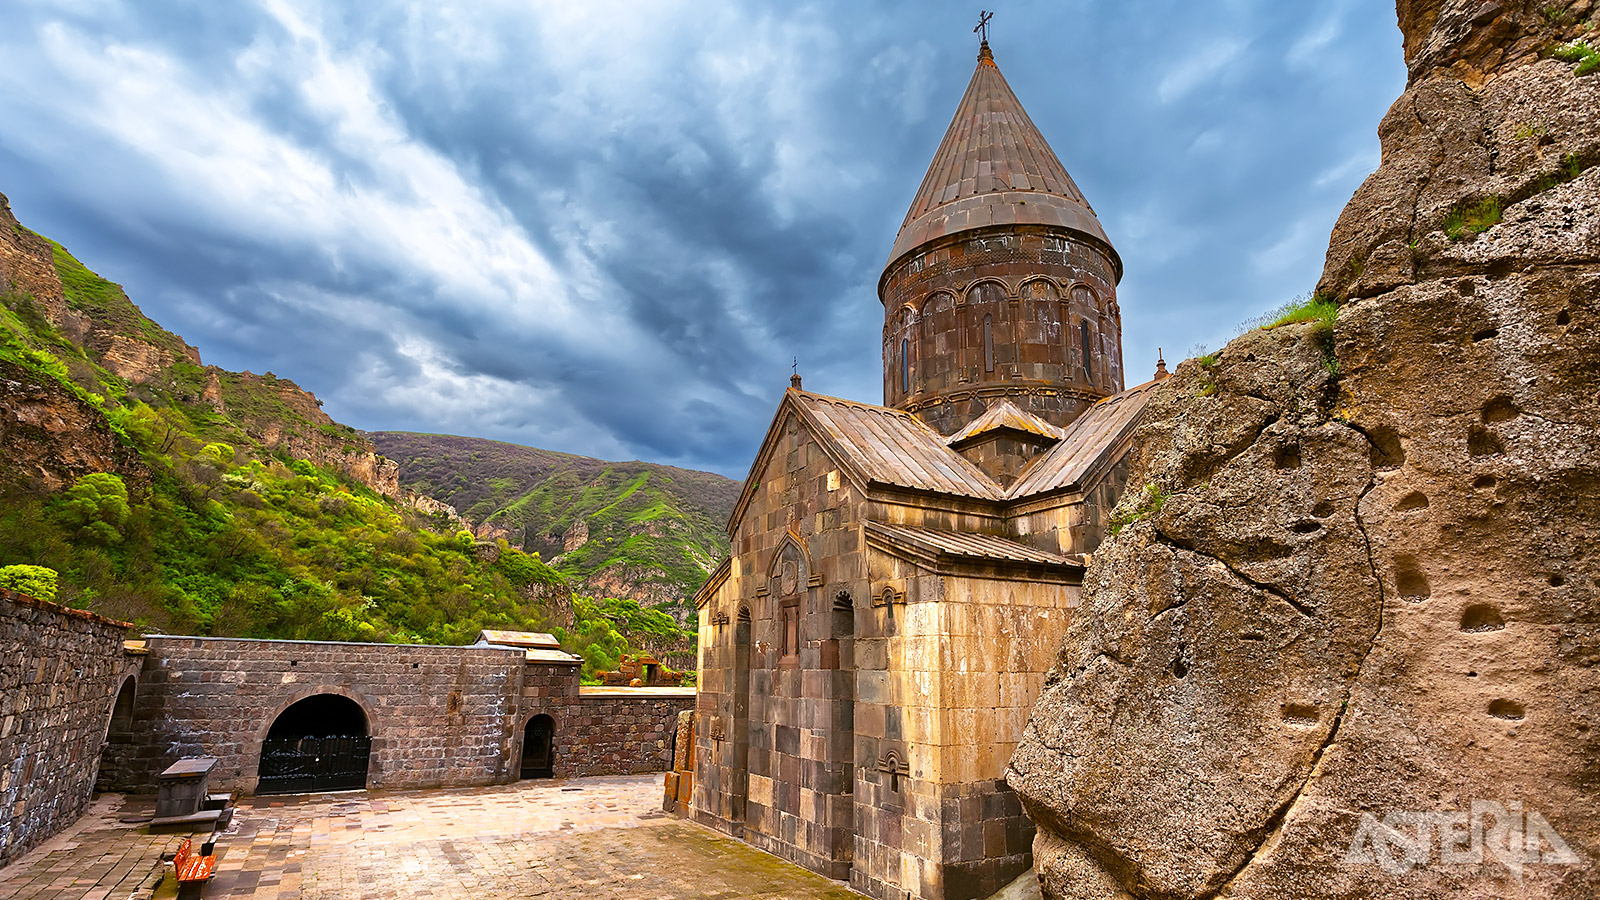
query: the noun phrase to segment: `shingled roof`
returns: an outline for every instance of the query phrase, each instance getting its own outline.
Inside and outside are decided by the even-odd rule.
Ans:
[[[977,69],[901,226],[889,257],[889,265],[922,244],[961,231],[997,225],[1030,224],[1057,226],[1077,231],[1112,246],[1094,212],[1002,76],[985,41],[981,48]],[[1110,252],[1120,280],[1121,264],[1113,248]]]
[[[1008,538],[987,534],[955,532],[933,529],[868,522],[865,527],[870,538],[899,550],[902,554],[925,559],[930,562],[946,562],[956,560],[979,560],[1013,563],[1030,563],[1035,565],[1082,568],[1083,564],[1080,558],[1039,549]]]

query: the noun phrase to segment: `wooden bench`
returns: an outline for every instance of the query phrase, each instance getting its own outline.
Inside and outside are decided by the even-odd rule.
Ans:
[[[205,885],[215,874],[216,859],[215,855],[200,855],[192,852],[192,838],[186,837],[180,845],[173,860],[175,876],[178,884],[178,897],[182,900],[193,900],[200,897]]]

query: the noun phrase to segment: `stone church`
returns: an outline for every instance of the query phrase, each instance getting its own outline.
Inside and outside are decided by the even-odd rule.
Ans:
[[[878,898],[956,900],[989,895],[1030,866],[1033,827],[1002,779],[1079,594],[1087,555],[1097,547],[1126,481],[1126,455],[1153,382],[1125,391],[1117,287],[1123,266],[1092,209],[1007,85],[985,40],[974,75],[893,244],[878,290],[884,309],[884,406],[804,392],[797,377],[779,405],[728,525],[733,551],[696,597],[701,656],[691,817]]]

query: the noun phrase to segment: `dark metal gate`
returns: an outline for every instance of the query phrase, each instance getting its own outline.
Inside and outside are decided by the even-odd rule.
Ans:
[[[371,737],[336,736],[334,737],[266,740],[263,744],[257,794],[286,793],[300,793],[365,788],[368,771]]]

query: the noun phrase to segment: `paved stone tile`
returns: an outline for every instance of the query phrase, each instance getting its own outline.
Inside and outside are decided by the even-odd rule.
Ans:
[[[701,827],[668,817],[659,812],[660,775],[527,782],[473,789],[248,798],[240,803],[228,832],[218,838],[218,874],[205,893],[208,898],[256,898],[260,900],[393,900],[549,898],[655,900],[860,900],[849,889]],[[117,822],[123,798],[104,798],[76,828],[0,871],[0,895],[28,900],[123,900],[179,836],[145,834],[136,826]]]
[[[183,835],[149,834],[147,830],[120,822],[118,817],[150,811],[148,806],[118,795],[106,795],[97,799],[74,825],[0,870],[0,898],[11,900],[124,900],[149,882],[164,852],[174,852]]]

